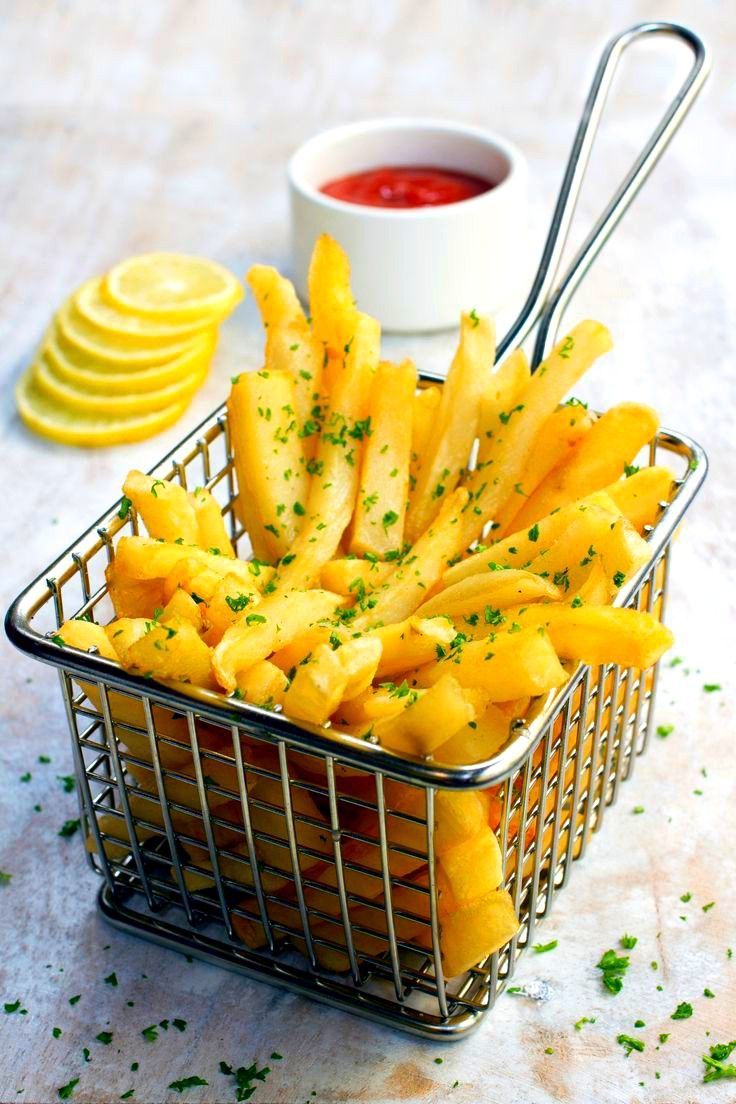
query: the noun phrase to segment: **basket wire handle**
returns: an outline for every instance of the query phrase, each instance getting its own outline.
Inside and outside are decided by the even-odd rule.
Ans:
[[[520,344],[539,322],[531,363],[533,371],[543,358],[555,334],[562,315],[575,291],[663,153],[702,89],[710,68],[709,54],[702,40],[689,28],[669,22],[647,22],[632,26],[609,41],[601,57],[590,88],[568,160],[539,265],[527,298],[519,314],[498,347],[498,357],[502,356],[512,344]],[[635,42],[652,36],[674,37],[684,43],[695,56],[690,70],[648,141],[556,286],[555,282],[595,138],[618,65],[625,50]]]

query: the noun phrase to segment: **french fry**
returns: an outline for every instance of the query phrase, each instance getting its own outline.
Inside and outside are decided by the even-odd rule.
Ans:
[[[202,640],[191,622],[177,617],[172,617],[166,623],[144,622],[143,632],[135,639],[127,639],[121,647],[124,636],[116,638],[114,631],[110,641],[118,653],[119,660],[126,668],[144,674],[151,674],[160,679],[181,681],[208,688],[215,686],[212,676],[212,651]]]
[[[86,652],[94,648],[101,657],[118,662],[118,656],[103,626],[83,619],[72,619],[64,622],[58,630],[57,641],[62,643],[62,647],[70,647]]]
[[[140,617],[150,615],[155,608],[162,606],[167,599],[164,593],[163,578],[139,579],[132,578],[122,569],[117,557],[106,566],[105,575],[108,593],[117,617]]]
[[[156,580],[163,581],[184,561],[193,560],[201,569],[206,569],[218,578],[233,575],[243,582],[244,587],[249,587],[254,583],[262,589],[272,575],[272,571],[256,562],[243,561],[207,552],[195,546],[181,545],[135,536],[121,537],[116,547],[115,569],[121,576],[134,581]]]
[[[450,765],[466,765],[481,762],[491,758],[510,738],[510,721],[500,708],[491,704],[485,710],[472,724],[461,729],[446,742],[435,750],[434,757],[440,763]]]
[[[548,635],[533,628],[522,628],[519,632],[489,634],[493,639],[471,641],[448,653],[444,659],[420,668],[414,677],[417,686],[431,686],[449,672],[464,688],[481,688],[491,702],[499,702],[522,696],[538,696],[561,685],[567,678]],[[534,603],[529,609],[537,608]]]
[[[228,575],[218,581],[206,603],[206,617],[208,626],[207,641],[212,647],[219,642],[228,628],[237,621],[244,609],[253,612],[261,600],[261,594],[253,584],[252,577],[248,584],[236,575]]]
[[[435,854],[441,858],[447,851],[460,845],[475,837],[486,824],[486,805],[476,791],[458,791],[438,790],[435,795]]]
[[[194,509],[198,532],[197,544],[208,552],[216,550],[216,554],[234,558],[235,552],[226,530],[219,504],[207,489],[199,487],[189,497]]]
[[[316,338],[326,350],[329,357],[337,360],[344,355],[345,347],[354,335],[358,314],[350,284],[350,266],[347,256],[336,241],[326,234],[322,234],[316,241],[311,259],[308,276],[308,285],[312,328]]]
[[[436,659],[438,648],[446,649],[457,633],[452,622],[444,617],[425,618],[411,617],[403,621],[400,621],[372,630],[372,634],[381,641],[382,653],[376,674],[378,678],[388,679]]]
[[[416,483],[411,493],[405,528],[407,541],[413,545],[427,529],[456,487],[465,471],[476,434],[483,390],[493,362],[495,349],[495,333],[488,319],[474,315],[462,315],[459,345],[443,388],[435,426],[420,462]]]
[[[183,588],[178,588],[167,602],[158,619],[162,624],[177,618],[189,621],[197,632],[201,633],[203,629],[202,603],[197,603]]]
[[[289,684],[288,679],[280,668],[267,660],[263,660],[237,675],[237,690],[245,700],[263,708],[271,708],[275,705],[282,704],[284,696]]]
[[[629,477],[620,479],[604,489],[640,534],[646,526],[654,525],[660,512],[660,504],[670,502],[674,485],[674,476],[668,469],[656,466],[643,468]]]
[[[565,461],[581,439],[593,425],[593,418],[582,404],[562,405],[548,417],[541,427],[519,481],[521,489],[526,496],[530,496],[550,473]],[[499,527],[495,532],[499,537],[517,527],[516,517],[524,505],[524,499],[514,491],[495,517]]]
[[[159,479],[134,469],[129,472],[123,485],[123,493],[130,500],[143,521],[150,536],[173,542],[178,539],[187,544],[199,544],[199,529],[193,505],[185,489],[176,483]]]
[[[580,511],[549,548],[541,551],[529,565],[529,571],[538,575],[544,574],[564,594],[576,592],[589,574],[591,565],[604,548],[610,548],[612,528],[616,526],[618,519],[607,510],[597,506],[588,506],[584,511]],[[629,532],[638,539],[638,535],[629,526]],[[618,544],[624,545],[621,539]]]
[[[496,437],[503,424],[503,420],[510,417],[509,411],[515,411],[516,405],[520,402],[530,379],[530,369],[527,356],[521,348],[512,352],[499,367],[490,373],[485,383],[481,400],[478,433],[479,444],[478,451],[478,463],[484,465],[492,454]]]
[[[582,606],[575,608],[569,605],[555,604],[528,608],[524,615],[525,623],[535,623],[546,628],[558,655],[563,658],[577,660],[593,665],[612,663],[642,669],[651,668],[672,645],[674,639],[671,631],[650,614],[640,610],[602,606]]]
[[[243,611],[236,622],[228,629],[214,650],[213,663],[215,674],[221,686],[231,693],[236,688],[238,675],[293,640],[316,622],[332,616],[341,599],[325,591],[311,590],[269,595],[263,599],[256,612]]]
[[[524,528],[555,509],[606,487],[654,436],[659,424],[658,416],[651,408],[635,403],[622,403],[605,412],[578,443],[566,460],[548,475],[525,502],[516,516],[516,528]]]
[[[320,644],[299,665],[284,695],[283,705],[286,715],[318,725],[324,724],[339,705],[347,685],[348,676],[344,669],[339,656],[328,644]]]
[[[366,589],[375,588],[383,582],[394,569],[394,564],[381,562],[374,557],[370,559],[358,559],[353,557],[349,558],[332,559],[323,566],[320,573],[320,584],[323,588],[346,597],[354,595],[356,579],[362,582]]]
[[[598,357],[608,351],[612,345],[610,334],[599,322],[586,321],[579,324],[563,338],[534,374],[525,390],[522,411],[504,411],[507,417],[503,433],[494,438],[494,447],[482,467],[477,466],[464,483],[471,497],[464,518],[464,545],[468,546],[480,536],[487,522],[492,521],[520,479],[540,428],[574,384]]]
[[[351,529],[350,550],[359,555],[383,556],[392,549],[401,549],[403,543],[412,435],[411,413],[417,382],[416,368],[410,360],[397,365],[386,362],[379,364],[371,394],[370,411],[370,432],[363,446],[360,483]]]
[[[437,747],[446,742],[454,733],[474,719],[475,711],[462,687],[451,673],[447,672],[426,692],[410,692],[404,700],[409,702],[400,714],[377,721],[373,726],[373,733],[383,746],[415,755],[428,755]]]
[[[309,481],[295,408],[295,383],[290,373],[265,370],[242,373],[234,380],[228,401],[228,414],[238,485],[236,510],[247,528],[256,555],[270,561],[278,560],[289,551],[302,525],[309,493]]]
[[[491,892],[469,906],[444,917],[441,926],[441,946],[444,974],[449,978],[460,975],[508,942],[519,931],[520,924],[515,912],[513,902],[507,891],[498,889]]]
[[[354,622],[355,629],[360,630],[405,619],[415,611],[429,591],[441,576],[448,562],[460,552],[462,537],[462,512],[468,500],[466,490],[458,488],[444,500],[435,521],[416,543],[409,554],[368,599],[367,608]]]
[[[313,584],[323,566],[332,558],[351,519],[359,482],[361,443],[366,434],[369,397],[378,360],[380,329],[372,318],[359,314],[344,360],[338,368],[314,463],[314,471],[303,525],[277,575],[277,585],[282,591]]]
[[[487,824],[483,824],[472,838],[444,851],[439,859],[437,872],[440,916],[444,916],[470,906],[478,900],[498,887],[503,877],[503,863],[499,845],[493,832]]]
[[[546,599],[552,600],[560,597],[559,589],[549,581],[530,571],[510,568],[504,571],[490,572],[469,576],[446,588],[421,605],[416,613],[416,617],[434,617],[442,614],[454,619],[481,612],[488,607],[498,610],[522,603]]]
[[[420,389],[415,393],[412,403],[412,433],[410,471],[410,488],[415,489],[421,459],[425,453],[436,424],[438,410],[442,396],[442,387],[435,385],[430,385]]]
[[[342,700],[349,701],[366,691],[370,686],[376,674],[382,651],[381,640],[374,635],[365,635],[358,638],[348,640],[339,647],[338,653],[344,674],[347,680],[342,696]]]
[[[246,279],[254,294],[266,331],[265,366],[269,371],[288,371],[293,378],[295,387],[295,405],[304,453],[307,460],[313,456],[316,437],[314,433],[308,432],[315,420],[314,409],[322,402],[322,384],[324,349],[312,332],[292,284],[271,266],[255,265],[249,270]]]

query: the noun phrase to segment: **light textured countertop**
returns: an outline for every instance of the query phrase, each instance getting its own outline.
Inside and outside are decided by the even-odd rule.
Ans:
[[[20,1000],[28,1015],[0,1014],[0,1101],[49,1102],[69,1079],[79,1078],[73,1100],[106,1103],[135,1087],[135,1102],[161,1101],[172,1079],[197,1073],[211,1083],[186,1094],[195,1104],[235,1098],[217,1063],[268,1063],[274,1069],[252,1098],[259,1102],[581,1102],[676,1104],[736,1101],[736,1081],[703,1086],[701,1056],[713,1042],[736,1038],[736,803],[733,743],[736,644],[733,425],[736,418],[733,237],[735,8],[728,2],[590,4],[581,2],[241,3],[214,0],[116,4],[6,0],[0,49],[0,340],[2,441],[3,605],[113,499],[128,466],[147,467],[222,398],[230,373],[257,364],[262,337],[250,302],[228,323],[213,373],[180,425],[139,446],[87,453],[50,445],[25,433],[13,411],[12,387],[56,305],[77,283],[130,253],[165,247],[213,255],[240,273],[253,261],[286,264],[288,244],[283,165],[302,138],[332,123],[383,113],[423,113],[463,119],[503,131],[527,152],[532,171],[532,237],[537,240],[547,218],[595,56],[610,33],[642,18],[677,18],[698,28],[714,49],[716,72],[704,97],[584,286],[571,314],[599,316],[612,327],[617,350],[591,372],[580,392],[600,406],[631,397],[657,406],[665,424],[693,434],[711,454],[712,473],[675,549],[670,618],[683,664],[663,672],[657,719],[675,730],[651,746],[540,932],[557,950],[521,960],[517,979],[548,981],[548,1001],[503,996],[476,1034],[456,1046],[433,1046],[162,950],[108,929],[94,910],[98,882],[84,863],[80,841],[59,839],[57,829],[77,808],[56,778],[71,772],[70,750],[55,674],[3,646],[0,687],[2,705],[0,866],[13,880],[0,888],[0,1002]],[[635,152],[684,58],[658,46],[626,64],[580,208],[588,223]],[[622,994],[605,995],[594,963],[626,931],[639,937]],[[422,367],[447,365],[453,335],[388,341],[389,350],[411,349]],[[646,1050],[626,1058],[615,1037],[640,1019]],[[139,1032],[152,1022],[177,1016],[188,1024],[148,1045]],[[693,1003],[693,1018],[673,1023],[670,1015],[682,1000]],[[93,1040],[102,1029],[115,1032],[109,1047]],[[119,986],[102,981],[114,969]],[[597,1022],[573,1029],[584,1015]]]

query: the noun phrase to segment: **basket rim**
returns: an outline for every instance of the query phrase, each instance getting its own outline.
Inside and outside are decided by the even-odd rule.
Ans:
[[[131,673],[97,654],[62,648],[32,626],[33,617],[52,597],[59,578],[62,584],[78,570],[75,557],[82,554],[95,555],[125,523],[117,516],[122,499],[118,499],[38,575],[12,602],[5,616],[5,631],[10,641],[22,652],[79,678],[85,678],[180,712],[191,711],[214,724],[234,726],[256,737],[283,740],[302,751],[335,758],[358,769],[377,772],[407,782],[446,789],[476,789],[498,784],[516,770],[538,743],[550,718],[569,699],[584,676],[586,665],[578,664],[565,684],[536,703],[531,721],[511,724],[509,741],[489,759],[470,765],[448,765],[395,752],[363,739],[288,718],[285,714],[269,711],[215,692],[175,683],[163,684]],[[652,554],[638,572],[621,588],[613,605],[624,606],[662,553],[702,485],[709,467],[706,452],[696,441],[682,433],[660,428],[655,439],[657,445],[687,460],[685,475],[677,481],[675,494],[663,510],[648,539]],[[150,469],[149,475],[175,474],[178,465],[187,463],[202,446],[225,432],[226,404],[222,403],[200,422]],[[422,383],[442,381],[442,376],[422,372]]]

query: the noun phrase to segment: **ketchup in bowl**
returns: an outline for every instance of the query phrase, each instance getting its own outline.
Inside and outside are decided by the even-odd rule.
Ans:
[[[430,166],[399,166],[378,167],[337,178],[323,185],[320,190],[323,194],[348,203],[366,206],[400,209],[445,205],[476,197],[491,190],[495,185],[487,179],[466,173]]]

